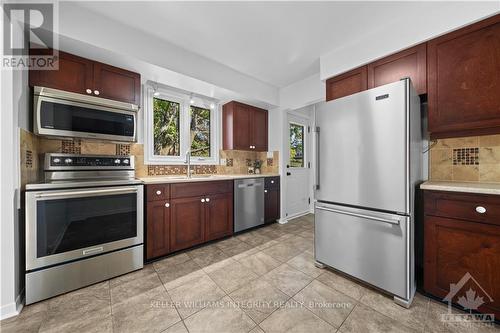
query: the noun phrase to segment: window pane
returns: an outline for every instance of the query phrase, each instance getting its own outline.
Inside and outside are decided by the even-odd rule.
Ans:
[[[191,106],[191,122],[190,126],[191,144],[191,155],[201,157],[210,157],[210,109],[203,108]]]
[[[304,126],[294,124],[290,124],[290,167],[304,167]]]
[[[154,155],[171,156],[180,156],[180,105],[179,103],[157,98],[153,98],[154,122]]]

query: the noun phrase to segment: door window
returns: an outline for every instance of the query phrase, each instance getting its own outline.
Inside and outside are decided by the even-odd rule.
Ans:
[[[295,168],[304,168],[304,131],[305,129],[303,125],[298,124],[290,123],[289,143],[290,159],[290,167]]]

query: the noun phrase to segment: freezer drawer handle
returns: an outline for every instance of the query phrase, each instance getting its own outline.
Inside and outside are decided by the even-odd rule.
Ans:
[[[364,218],[377,221],[396,225],[399,225],[400,223],[399,219],[397,220],[388,219],[376,217],[368,215],[361,214],[343,211],[325,207],[317,206],[316,208],[320,210],[323,210],[337,213],[352,216],[363,218]]]

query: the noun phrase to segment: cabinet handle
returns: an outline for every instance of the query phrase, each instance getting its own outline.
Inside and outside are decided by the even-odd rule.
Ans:
[[[477,206],[476,209],[475,209],[477,213],[482,214],[486,213],[486,208],[482,206]]]
[[[211,200],[208,198],[205,199],[207,203],[208,202]]]
[[[165,207],[169,208],[170,206],[170,204],[169,203],[165,203]]]
[[[162,192],[159,190],[157,190],[156,193],[157,195],[161,195]]]
[[[94,94],[97,95],[101,94],[100,93],[98,90],[94,90]]]
[[[201,202],[204,203],[205,201],[205,199],[201,199]]]
[[[92,92],[92,90],[90,89],[86,89],[86,93],[89,94],[93,93]]]

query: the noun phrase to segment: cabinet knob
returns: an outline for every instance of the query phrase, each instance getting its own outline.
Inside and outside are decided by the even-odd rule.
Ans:
[[[475,210],[476,210],[477,213],[484,214],[486,212],[486,208],[482,206],[477,206]]]
[[[208,198],[205,199],[207,203],[208,202],[211,200]]]
[[[100,93],[98,90],[94,90],[94,94],[97,95],[101,94]]]
[[[169,203],[165,203],[165,207],[169,208],[170,206],[170,204]]]
[[[157,195],[161,195],[162,192],[159,190],[157,190],[156,193]]]
[[[204,203],[205,201],[205,199],[201,199],[201,202]]]
[[[252,146],[250,144],[249,148],[252,149]]]
[[[269,192],[267,191],[269,190],[264,190],[265,193]]]
[[[92,92],[92,90],[90,89],[86,89],[86,93],[89,94],[93,93]]]
[[[271,184],[274,184],[274,180],[271,180]]]

